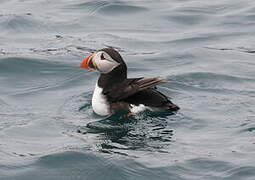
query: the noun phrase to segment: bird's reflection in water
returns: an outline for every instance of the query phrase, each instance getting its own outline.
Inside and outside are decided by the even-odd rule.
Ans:
[[[134,115],[125,117],[126,112],[121,112],[101,120],[92,122],[87,124],[86,129],[86,133],[91,133],[100,135],[101,142],[100,146],[102,152],[110,152],[115,149],[122,150],[135,150],[158,151],[163,151],[164,147],[169,145],[172,141],[173,131],[170,126],[171,118],[172,113],[156,112],[158,113],[146,111],[137,115]]]

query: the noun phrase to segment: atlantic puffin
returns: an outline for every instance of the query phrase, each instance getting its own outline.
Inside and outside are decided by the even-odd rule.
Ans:
[[[80,67],[89,70],[96,70],[100,72],[100,76],[97,82],[93,93],[92,100],[92,105],[93,111],[97,114],[101,116],[111,115],[118,112],[123,110],[127,111],[131,114],[135,114],[145,110],[158,111],[178,111],[179,107],[171,102],[168,97],[159,91],[156,86],[161,83],[165,82],[165,79],[159,77],[147,78],[143,77],[135,78],[127,78],[127,68],[126,64],[120,54],[115,49],[111,48],[105,48],[95,52],[88,56],[83,59],[80,64]]]

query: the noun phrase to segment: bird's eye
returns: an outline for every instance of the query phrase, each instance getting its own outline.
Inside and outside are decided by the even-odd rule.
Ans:
[[[104,57],[104,56],[103,52],[101,55],[101,60],[107,59]]]

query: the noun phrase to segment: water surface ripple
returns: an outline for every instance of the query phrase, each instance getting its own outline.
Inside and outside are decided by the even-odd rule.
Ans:
[[[251,180],[255,179],[255,109],[255,65],[254,61],[255,49],[254,37],[255,27],[255,2],[251,0],[240,1],[236,0],[208,1],[185,0],[159,1],[90,0],[56,1],[1,0],[0,17],[0,174],[1,180],[27,180],[35,177],[39,180],[66,179],[103,179],[152,180],[156,179],[187,180],[194,179]],[[146,76],[163,76],[169,81],[158,88],[173,99],[182,109],[176,114],[147,112],[119,120],[120,114],[102,118],[93,113],[91,105],[91,98],[98,74],[80,69],[79,64],[82,58],[96,50],[105,47],[112,47],[118,50],[126,61],[129,68],[129,77]]]

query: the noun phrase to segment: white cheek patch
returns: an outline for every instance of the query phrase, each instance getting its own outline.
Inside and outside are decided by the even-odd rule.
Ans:
[[[119,63],[117,62],[112,59],[108,54],[104,53],[104,55],[105,59],[101,59],[102,52],[98,52],[93,59],[97,67],[98,71],[100,71],[102,73],[109,73],[111,71],[121,63]]]
[[[99,51],[101,52],[97,52],[93,58],[93,60],[96,65],[96,69],[100,72],[104,74],[105,74],[110,72],[119,65],[121,64],[117,62],[110,57],[107,53],[103,52]],[[103,54],[103,58],[102,56]]]
[[[114,61],[102,60],[99,61],[101,62],[96,63],[97,65],[97,67],[101,73],[108,73],[113,70],[113,69],[119,65],[120,64]]]

